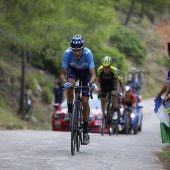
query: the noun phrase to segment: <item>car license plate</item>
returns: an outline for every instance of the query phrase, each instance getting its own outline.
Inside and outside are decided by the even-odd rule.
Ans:
[[[60,121],[55,121],[55,125],[60,125]]]
[[[95,121],[95,126],[101,126],[103,124],[101,122]]]

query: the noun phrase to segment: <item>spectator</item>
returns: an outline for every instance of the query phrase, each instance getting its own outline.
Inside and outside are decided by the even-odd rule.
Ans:
[[[54,96],[54,105],[53,106],[57,109],[62,102],[64,98],[64,90],[62,87],[60,97],[59,94],[59,82],[54,82],[54,88],[53,86]]]
[[[167,100],[168,98],[169,100],[168,94],[169,96],[170,84],[170,80],[169,82],[170,78],[170,68],[167,75],[167,79],[165,83],[158,94],[154,97],[156,98],[161,97],[161,95],[165,93],[165,96],[163,102],[164,104]],[[169,58],[170,58],[170,43],[167,43],[167,50]]]

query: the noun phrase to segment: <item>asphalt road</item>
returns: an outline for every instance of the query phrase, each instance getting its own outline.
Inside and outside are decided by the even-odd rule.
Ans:
[[[77,169],[86,170],[154,170],[163,170],[163,167],[155,153],[160,152],[165,144],[162,144],[160,134],[159,124],[159,120],[156,116],[153,111],[154,105],[153,99],[149,99],[142,102],[144,106],[143,113],[143,123],[142,132],[140,132],[136,135],[127,135],[121,134],[117,136],[112,136],[106,135],[102,136],[98,134],[91,133],[90,136],[91,140],[89,145],[85,146],[81,146],[80,152],[76,152],[74,156],[71,155],[70,148],[70,132],[37,131],[24,130],[12,131],[0,131],[0,170],[79,170]]]

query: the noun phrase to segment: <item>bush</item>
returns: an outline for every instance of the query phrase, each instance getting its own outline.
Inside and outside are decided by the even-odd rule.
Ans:
[[[45,87],[43,87],[43,91],[42,96],[44,101],[48,104],[50,104],[51,103],[53,98],[53,94],[51,92],[51,88],[50,90],[48,86]]]
[[[116,48],[108,47],[103,47],[102,45],[102,47],[94,49],[93,48],[93,52],[94,56],[96,56],[98,57],[94,57],[95,65],[97,71],[97,68],[102,64],[101,62],[103,57],[108,56],[112,58],[112,64],[113,66],[118,68],[120,73],[121,74],[125,74],[127,70],[127,67],[125,58],[124,54],[120,53]]]
[[[33,92],[34,93],[35,93],[37,89],[34,76],[34,73],[30,72],[29,73],[26,77],[26,84],[27,88],[31,89]]]
[[[53,98],[52,90],[53,86],[53,82],[49,81],[45,79],[43,74],[40,72],[35,71],[31,71],[31,73],[30,71],[26,78],[26,84],[27,88],[31,89],[32,90],[34,94],[36,94],[38,86],[40,86],[42,89],[42,97],[44,101],[48,104],[50,104]]]
[[[143,65],[145,60],[146,54],[146,48],[143,42],[142,42],[137,34],[127,29],[127,28],[120,25],[116,25],[114,29],[112,35],[110,39],[110,43],[128,58],[132,58],[137,64],[142,65]]]
[[[1,96],[0,98],[0,107],[5,108],[6,104],[6,102]]]

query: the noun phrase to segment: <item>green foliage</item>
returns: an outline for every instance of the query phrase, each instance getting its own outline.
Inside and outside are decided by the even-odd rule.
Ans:
[[[52,91],[51,93],[51,88],[48,87],[50,86],[46,86],[44,87],[43,88],[43,94],[42,92],[43,101],[44,101],[48,104],[50,104],[52,102],[53,96]]]
[[[63,1],[60,0],[56,1],[47,0],[41,1],[37,1],[29,0],[29,5],[27,0],[19,1],[21,0],[16,0],[15,2],[11,0],[8,1],[2,0],[0,6],[3,9],[1,13],[3,13],[0,19],[0,26],[6,39],[13,45],[17,47],[16,49],[25,49],[30,52],[34,54],[32,60],[36,66],[43,69],[47,69],[54,74],[59,75],[59,71],[58,70],[61,66],[62,56],[64,52],[69,46],[69,41],[71,37],[75,34],[82,34],[85,39],[87,46],[100,46],[103,42],[109,38],[110,30],[109,32],[110,27],[114,25],[115,19],[115,15],[112,1],[100,0],[90,1],[92,0],[82,1],[77,0]]]
[[[124,53],[127,58],[132,58],[134,61],[135,62],[140,65],[144,64],[145,59],[146,55],[146,48],[144,44],[145,43],[142,43],[138,35],[135,33],[127,29],[127,28],[120,25],[116,25],[118,26],[115,26],[110,39],[110,43],[122,53]]]
[[[124,54],[120,53],[117,49],[113,47],[114,48],[110,47],[105,47],[101,46],[98,50],[98,48],[93,49],[94,54],[95,54],[94,58],[96,69],[101,65],[102,58],[106,56],[108,56],[112,58],[112,64],[113,66],[118,68],[120,72],[120,74],[125,74],[127,70],[126,62]],[[98,57],[95,57],[96,56]]]
[[[26,84],[27,88],[32,90],[34,94],[36,92],[37,88],[34,80],[35,78],[34,79],[34,74],[31,73],[31,71],[28,75],[27,73],[26,80]]]
[[[21,73],[19,72],[21,71],[17,69],[19,68],[11,67],[11,65],[7,63],[2,60],[0,60],[0,67],[1,67],[5,70],[6,70],[7,73],[12,76],[19,77]]]
[[[0,107],[0,125],[1,129],[23,129],[24,127],[24,122],[23,122],[17,117],[9,113],[9,110],[6,109],[5,111],[4,109]]]
[[[6,104],[6,102],[0,95],[0,107],[5,108]]]
[[[170,145],[166,145],[168,146],[164,147],[162,152],[160,153],[159,154],[161,158],[161,161],[163,159],[164,161],[165,159],[168,166],[166,167],[170,166]]]
[[[53,96],[52,92],[53,82],[49,81],[48,80],[44,78],[44,76],[42,72],[34,71],[30,71],[27,75],[26,80],[26,84],[27,88],[31,89],[35,95],[37,93],[38,87],[39,85],[42,89],[42,97],[44,101],[48,104],[51,103]]]

